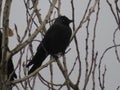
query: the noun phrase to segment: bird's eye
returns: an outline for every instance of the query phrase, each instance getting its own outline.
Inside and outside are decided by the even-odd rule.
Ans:
[[[65,22],[64,18],[62,21]]]

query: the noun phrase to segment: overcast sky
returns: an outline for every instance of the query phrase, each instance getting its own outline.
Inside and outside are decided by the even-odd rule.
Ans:
[[[106,0],[101,0],[100,7],[99,21],[98,21],[96,37],[96,52],[97,50],[99,54],[98,57],[98,61],[99,59],[106,48],[113,45],[113,33],[117,26],[117,25],[113,16],[108,5],[107,6]],[[105,90],[116,90],[117,86],[119,86],[120,84],[120,63],[118,63],[117,58],[116,60],[114,49],[110,49],[105,55],[102,64],[103,68],[106,64],[107,70],[105,82]],[[24,32],[26,25],[25,21],[26,17],[25,14],[26,16],[23,0],[13,0],[11,11],[10,20],[10,27],[14,29],[14,25],[15,23],[18,27],[18,29],[21,34]],[[77,27],[79,21],[83,16],[85,9],[89,0],[75,0],[75,23]],[[84,62],[85,46],[86,30],[85,26],[87,25],[83,25],[82,29],[81,27],[77,34],[78,41],[81,54],[82,64],[84,66],[85,60]],[[61,10],[61,14],[66,16],[71,19],[71,13],[70,0],[61,0],[63,1]],[[73,65],[75,58],[76,54],[74,52],[74,43],[72,42],[69,47],[70,48],[72,48],[71,51],[67,54],[68,60],[67,62],[68,68],[72,66],[70,65]],[[48,0],[40,0],[41,4],[40,2],[39,8],[41,8],[40,12],[41,12],[43,18],[44,18],[46,14],[49,7],[49,3]],[[56,67],[57,67],[55,63],[54,62],[55,71],[54,76],[56,77],[55,82],[62,82],[64,79]],[[15,38],[17,37],[15,36],[11,37],[10,36],[9,44],[11,48],[14,48],[16,45],[17,40]],[[49,69],[44,69],[46,70],[42,70],[41,73],[44,77],[49,79],[49,77],[47,75]],[[120,32],[117,33],[116,40],[119,45],[120,39]],[[71,78],[76,78],[72,80],[76,80],[77,71],[77,67],[76,70],[74,74],[72,74]],[[41,90],[46,90],[46,87],[42,86],[41,84],[37,83],[38,86],[36,87],[41,87]],[[91,19],[94,19],[95,16],[95,14],[93,14],[91,18]],[[84,74],[85,70],[83,66],[82,68],[82,71]],[[97,84],[96,90],[99,90],[99,88]],[[93,23],[91,20],[91,27],[94,22],[94,20],[93,21]],[[90,31],[92,31],[92,29],[94,28],[90,27]],[[47,59],[44,63],[48,61],[49,59],[48,57]],[[61,79],[57,80],[59,74],[60,75],[59,78]],[[93,90],[88,87],[87,90]],[[15,59],[18,57],[16,56],[13,58]],[[113,0],[108,0],[111,1],[115,1]],[[84,75],[81,77],[84,78]],[[13,61],[17,62],[16,60]],[[89,34],[92,35],[92,33]],[[91,36],[90,36],[91,38],[93,37]],[[98,74],[98,73],[99,72],[95,73]],[[120,7],[120,2],[119,5]],[[98,78],[97,76],[96,79]],[[37,47],[36,45],[35,47]],[[38,90],[37,88],[36,90]],[[66,90],[65,88],[64,90]],[[82,86],[82,83],[81,84]]]

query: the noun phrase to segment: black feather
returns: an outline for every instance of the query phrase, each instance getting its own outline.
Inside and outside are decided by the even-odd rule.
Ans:
[[[62,54],[64,54],[66,49],[69,44],[72,32],[70,27],[69,26],[70,22],[72,22],[72,20],[70,20],[66,17],[65,16],[61,16],[57,18],[54,23],[48,30],[45,35],[40,45],[39,45],[36,53],[32,60],[28,63],[27,67],[31,66],[32,65],[33,65],[29,71],[28,74],[32,73],[34,71],[39,67],[40,67],[42,63],[49,54],[53,56],[56,56],[54,55],[60,52],[62,52]]]

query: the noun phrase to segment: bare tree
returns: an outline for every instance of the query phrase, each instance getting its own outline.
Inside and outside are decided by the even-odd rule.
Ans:
[[[16,90],[36,90],[36,85],[38,83],[43,86],[47,88],[49,90],[63,90],[65,87],[65,90],[88,90],[87,88],[90,90],[98,90],[98,85],[100,90],[105,90],[105,78],[108,68],[102,62],[104,56],[109,50],[113,49],[113,53],[114,51],[119,64],[120,60],[119,53],[119,48],[120,44],[117,44],[115,38],[116,40],[116,33],[120,31],[120,9],[118,4],[119,0],[115,0],[115,2],[111,4],[110,0],[106,0],[106,3],[109,7],[110,12],[112,12],[113,16],[115,19],[117,27],[116,28],[113,34],[113,46],[109,46],[102,52],[104,53],[99,53],[99,51],[96,47],[97,28],[99,20],[100,12],[101,8],[102,10],[101,3],[103,1],[97,0],[90,0],[86,1],[85,5],[86,5],[83,15],[76,19],[76,11],[75,0],[70,0],[68,1],[70,2],[65,5],[70,5],[71,16],[74,21],[71,26],[73,31],[71,38],[71,43],[73,43],[75,47],[68,48],[65,55],[60,57],[59,60],[54,60],[54,58],[50,57],[49,61],[41,66],[36,71],[29,75],[27,75],[28,71],[26,67],[26,65],[29,61],[34,55],[34,43],[40,43],[42,38],[43,38],[47,30],[47,27],[51,25],[54,21],[55,18],[60,15],[63,15],[62,10],[62,4],[65,2],[61,0],[48,0],[49,4],[47,13],[45,15],[39,11],[43,8],[39,8],[39,4],[43,3],[39,0],[23,0],[24,6],[26,10],[26,26],[25,30],[24,28],[24,32],[22,35],[19,33],[19,29],[16,23],[14,26],[14,31],[15,31],[14,35],[16,35],[17,45],[10,51],[8,51],[7,47],[9,46],[7,41],[11,42],[8,37],[8,33],[10,28],[9,21],[10,17],[12,0],[5,0],[3,3],[3,0],[0,0],[0,28],[3,33],[2,52],[2,58],[0,66],[0,90],[12,90],[12,86]],[[13,81],[9,81],[9,78],[6,73],[7,72],[6,67],[8,61],[11,56],[13,56],[11,57],[17,56],[17,64],[15,64],[15,73],[16,71],[18,77],[17,79]],[[78,37],[78,32],[82,32],[83,30],[84,28],[84,37],[82,41],[84,41],[84,47],[83,47],[78,43],[81,43]],[[74,61],[70,67],[67,62],[70,62],[68,55],[72,52],[71,51],[75,52]],[[46,79],[39,71],[43,71],[47,68],[49,70],[49,74],[48,72],[47,75],[50,79]],[[58,76],[55,79],[54,73],[58,71],[61,75],[61,77]],[[55,82],[56,79],[60,79],[62,77],[63,78],[61,82]],[[75,73],[73,72],[77,72],[78,73],[74,75],[74,78],[71,76]],[[119,87],[118,85],[115,90],[119,90],[120,85]],[[57,63],[57,65],[53,65],[53,61]],[[43,20],[42,15],[46,17]],[[55,71],[54,67],[59,69]],[[84,55],[80,53],[84,51]],[[38,88],[42,88],[40,87],[37,86]],[[37,38],[39,35],[39,39]],[[82,71],[84,68],[84,72]],[[111,6],[114,5],[115,7]],[[89,87],[91,85],[90,89]]]

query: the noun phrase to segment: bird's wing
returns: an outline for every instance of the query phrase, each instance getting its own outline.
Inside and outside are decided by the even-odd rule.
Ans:
[[[57,53],[62,51],[65,50],[69,43],[70,38],[71,34],[71,29],[70,28],[63,25],[56,25],[58,24],[51,26],[46,33],[43,40],[42,39],[42,43],[48,51],[48,52],[53,53]]]

